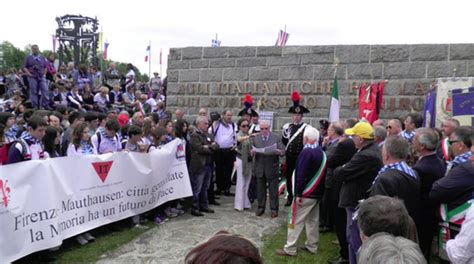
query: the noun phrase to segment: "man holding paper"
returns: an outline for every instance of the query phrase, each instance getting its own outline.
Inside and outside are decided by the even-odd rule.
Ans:
[[[274,218],[278,217],[278,210],[279,206],[278,195],[278,182],[279,160],[279,156],[284,155],[284,147],[281,141],[281,137],[270,132],[268,121],[262,120],[260,123],[260,128],[261,132],[251,141],[252,147],[251,154],[255,155],[257,187],[258,208],[256,214],[258,217],[264,214],[266,204],[267,182],[268,184],[268,188],[270,195],[270,201],[271,217]]]

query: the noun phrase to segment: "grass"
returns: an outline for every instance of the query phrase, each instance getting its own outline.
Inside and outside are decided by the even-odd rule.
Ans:
[[[302,233],[297,243],[298,247],[297,256],[291,257],[279,256],[275,254],[275,251],[283,247],[286,241],[287,233],[287,225],[282,225],[279,230],[272,234],[264,237],[264,246],[261,252],[265,263],[307,263],[324,264],[338,256],[339,247],[330,242],[337,239],[336,235],[333,233],[320,233],[318,252],[317,254],[312,254],[305,250],[299,250],[303,246],[306,239],[305,229]]]
[[[14,263],[37,263],[41,262],[58,263],[92,263],[98,261],[101,255],[114,250],[136,238],[140,235],[156,226],[153,222],[148,222],[144,225],[150,229],[130,228],[129,222],[122,222],[124,221],[97,228],[90,232],[96,239],[95,241],[82,246],[79,245],[73,237],[64,241],[59,251],[52,252],[46,251],[30,255],[19,260]],[[55,259],[53,261],[51,257]]]

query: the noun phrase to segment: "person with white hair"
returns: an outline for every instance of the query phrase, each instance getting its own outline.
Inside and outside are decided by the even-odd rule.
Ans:
[[[267,196],[267,191],[269,194],[271,217],[274,218],[278,217],[279,204],[278,193],[278,177],[279,157],[284,155],[284,147],[279,136],[271,132],[268,121],[262,120],[260,123],[261,132],[256,136],[251,139],[251,155],[255,157],[255,171],[257,186],[257,192],[258,208],[256,212],[256,216],[262,216],[265,212]],[[272,148],[272,146],[276,146],[276,148]]]
[[[427,263],[419,247],[415,242],[403,237],[396,237],[387,233],[378,233],[371,236],[362,246],[358,254],[358,263],[365,264],[391,263],[396,264],[423,264]]]
[[[295,198],[290,208],[287,241],[284,247],[276,251],[276,255],[289,256],[295,256],[297,249],[296,243],[304,227],[305,228],[307,237],[305,244],[305,249],[316,255],[319,236],[319,205],[324,192],[325,171],[327,162],[326,155],[318,143],[320,133],[316,128],[308,126],[305,130],[303,136],[304,147],[297,159],[293,181],[293,191]]]

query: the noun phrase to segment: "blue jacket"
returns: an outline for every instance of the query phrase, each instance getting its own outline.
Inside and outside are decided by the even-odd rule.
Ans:
[[[457,166],[450,171],[446,176],[440,179],[434,183],[430,193],[430,198],[434,201],[440,203],[448,203],[448,209],[451,210],[466,202],[474,197],[474,165],[469,161]]]
[[[296,197],[303,197],[303,192],[308,185],[311,180],[316,174],[322,165],[324,152],[322,150],[320,146],[316,148],[304,148],[300,153],[297,159],[295,169],[295,193],[294,193]],[[318,183],[314,189],[304,198],[321,199],[325,190],[324,189],[325,171],[322,171],[321,179],[318,179]]]

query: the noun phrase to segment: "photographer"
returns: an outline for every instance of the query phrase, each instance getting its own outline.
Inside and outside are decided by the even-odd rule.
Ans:
[[[219,150],[215,153],[216,175],[216,179],[217,189],[215,193],[216,195],[220,195],[222,193],[227,196],[231,196],[234,194],[230,193],[231,183],[231,176],[234,162],[236,158],[236,154],[235,150],[236,146],[236,126],[234,122],[232,122],[232,110],[225,110],[221,119],[212,123],[211,130],[216,142],[219,146]]]

